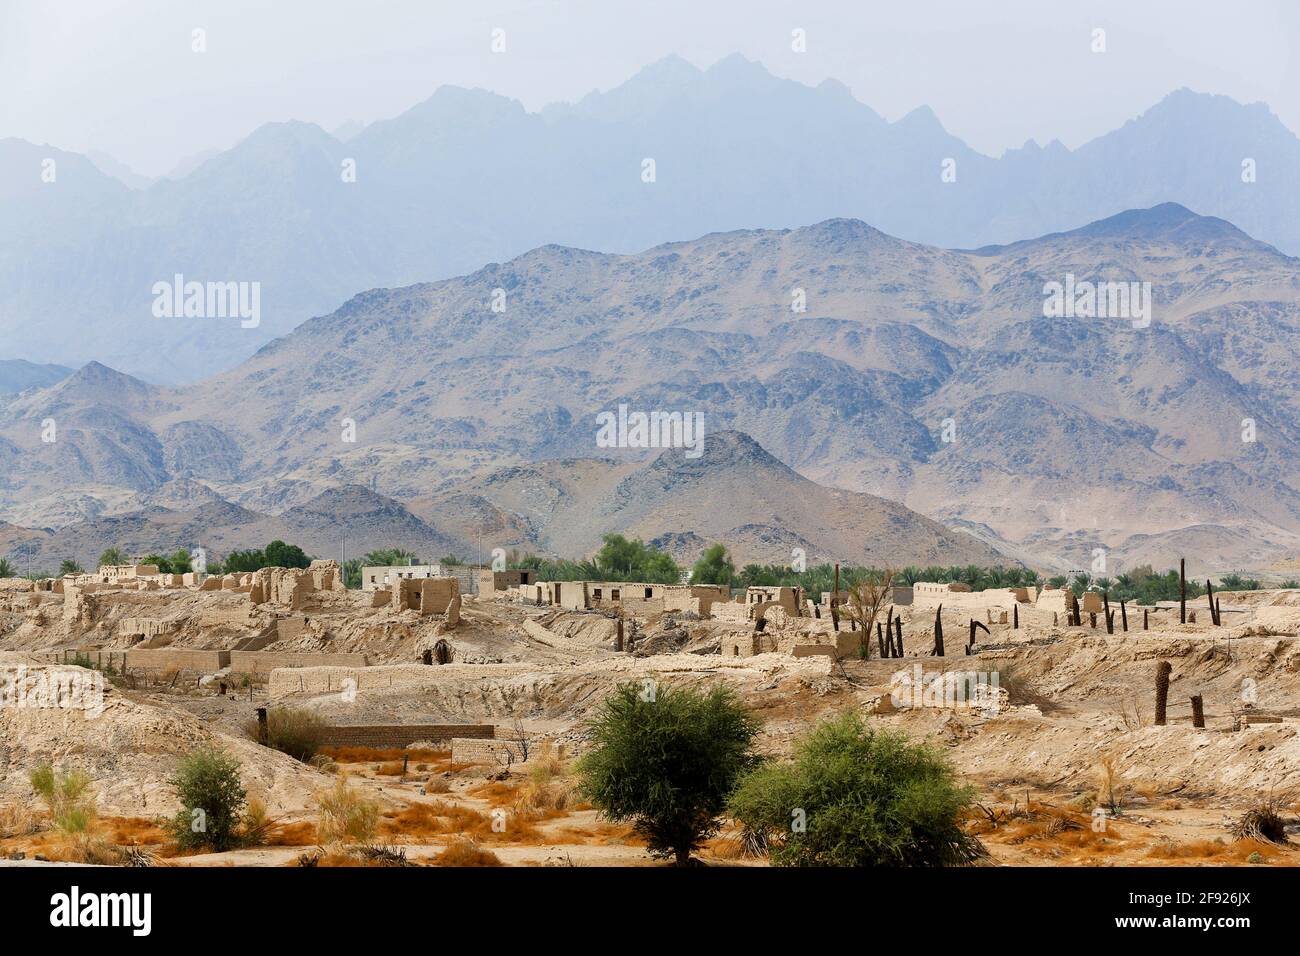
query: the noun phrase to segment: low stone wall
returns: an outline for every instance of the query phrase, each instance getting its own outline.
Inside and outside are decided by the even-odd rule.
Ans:
[[[182,671],[192,671],[206,674],[214,672],[229,665],[231,656],[230,651],[190,650],[166,648],[162,649],[134,649],[126,651],[126,667],[130,670],[150,670],[163,671],[176,668]]]
[[[323,745],[334,747],[363,747],[384,748],[405,747],[420,741],[450,742],[453,746],[453,760],[455,740],[477,744],[485,740],[490,742],[495,735],[495,725],[451,724],[406,724],[400,725],[340,725],[330,727],[325,733]]]
[[[368,665],[367,655],[358,653],[304,653],[269,651],[230,651],[229,665],[233,671],[251,674],[269,674],[274,668],[291,668],[331,666],[352,667],[364,667]]]
[[[521,749],[517,741],[462,737],[456,737],[451,740],[452,762],[458,764],[518,765],[524,762],[520,757]],[[537,754],[538,742],[533,742],[530,747],[530,754]]]

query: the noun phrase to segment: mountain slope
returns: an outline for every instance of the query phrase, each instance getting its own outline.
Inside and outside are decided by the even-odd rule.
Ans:
[[[1012,553],[1037,553],[1046,567],[1079,567],[1099,546],[1119,559],[1132,539],[1148,554],[1172,531],[1194,525],[1235,529],[1240,561],[1300,547],[1300,391],[1292,383],[1288,359],[1300,346],[1299,263],[1220,220],[1164,203],[1042,238],[963,252],[902,241],[856,220],[835,219],[793,230],[716,233],[623,256],[549,245],[456,279],[357,294],[334,314],[309,321],[230,372],[188,389],[159,389],[92,365],[54,387],[0,405],[0,513],[12,521],[45,495],[147,493],[174,477],[199,480],[254,511],[281,513],[339,484],[362,485],[404,502],[451,494],[477,527],[560,551],[588,544],[596,518],[685,542],[700,528],[638,525],[641,515],[622,509],[578,515],[572,541],[537,523],[564,500],[571,477],[550,474],[546,461],[605,458],[630,467],[655,458],[655,448],[607,448],[598,438],[598,416],[620,409],[699,415],[706,435],[741,430],[809,480],[897,501],[945,523],[964,522]],[[1070,276],[1082,282],[1150,283],[1149,325],[1125,315],[1045,317],[1045,288]],[[534,491],[507,499],[466,482],[515,467],[536,472]],[[771,502],[746,500],[754,516],[706,527],[719,534],[750,524],[776,542]],[[68,444],[43,445],[39,430],[52,409]],[[818,546],[844,553],[852,543],[827,539]],[[480,537],[463,523],[460,543]]]
[[[371,124],[345,142],[306,122],[271,123],[180,175],[132,191],[81,157],[11,139],[0,141],[0,329],[13,354],[40,361],[99,361],[150,380],[176,382],[226,369],[310,316],[329,312],[358,290],[458,275],[550,243],[628,253],[673,239],[718,230],[791,227],[834,217],[860,218],[893,235],[944,247],[978,247],[1071,228],[1128,209],[1175,201],[1223,219],[1291,253],[1300,252],[1300,183],[1284,172],[1300,168],[1300,140],[1265,107],[1179,89],[1124,126],[1075,150],[1030,144],[996,159],[979,154],[945,131],[933,112],[923,107],[890,124],[834,81],[814,88],[772,76],[760,65],[733,55],[702,71],[676,57],[650,66],[615,89],[530,114],[517,102],[485,91],[444,87],[400,116]],[[220,318],[158,319],[152,314],[152,285],[180,273],[193,282],[258,282],[263,304],[257,328]],[[59,164],[56,184],[41,183],[40,164],[51,157]],[[1256,180],[1242,182],[1243,157],[1255,162]],[[655,162],[654,182],[642,181],[642,163]],[[955,162],[956,181],[940,178],[946,161]]]

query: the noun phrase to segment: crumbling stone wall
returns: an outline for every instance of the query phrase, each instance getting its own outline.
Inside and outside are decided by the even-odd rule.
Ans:
[[[141,670],[164,671],[174,668],[179,670],[206,674],[214,672],[229,665],[232,651],[194,650],[166,648],[164,649],[131,649],[126,652],[126,666],[131,670]]]

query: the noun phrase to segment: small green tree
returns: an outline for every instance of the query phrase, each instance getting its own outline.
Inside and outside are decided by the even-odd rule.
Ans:
[[[152,565],[158,568],[159,573],[166,574],[172,573],[172,565],[169,557],[156,553],[152,553],[141,558],[139,563],[143,565]]]
[[[109,547],[102,552],[98,560],[98,567],[123,565],[127,563],[126,557],[123,551],[117,547]]]
[[[72,559],[64,559],[61,563],[59,571],[59,576],[84,573],[84,570],[78,562]]]
[[[241,821],[247,796],[239,777],[239,762],[232,755],[210,746],[197,749],[183,758],[170,782],[176,790],[182,809],[172,820],[170,827],[173,836],[182,848],[209,847],[221,853],[236,844],[236,831]]]
[[[693,567],[690,580],[694,584],[707,584],[730,585],[736,576],[736,570],[725,546],[719,543],[708,547]]]
[[[305,568],[309,566],[311,559],[299,546],[287,543],[277,539],[268,544],[265,549],[265,554],[267,566],[274,567],[297,568]]]
[[[652,856],[674,857],[678,866],[688,865],[692,851],[719,828],[718,818],[739,775],[753,765],[752,742],[760,723],[727,687],[715,687],[706,694],[689,688],[673,689],[648,682],[619,685],[604,701],[591,726],[593,747],[576,765],[581,792],[611,821],[631,821],[635,830],[646,839]]]
[[[972,790],[957,783],[952,769],[939,752],[923,744],[913,744],[902,733],[869,730],[855,712],[848,712],[821,723],[796,746],[793,761],[768,763],[751,771],[741,780],[730,802],[731,814],[748,829],[766,835],[774,864],[800,866],[942,866],[967,864],[986,853],[977,839],[966,834],[959,823],[972,798]]]
[[[343,564],[342,569],[345,587],[352,589],[360,589],[363,583],[362,578],[363,565],[360,559],[348,559]]]
[[[170,573],[179,574],[191,573],[192,569],[192,557],[187,549],[182,548],[177,550],[168,560],[171,567]]]
[[[13,564],[6,558],[0,558],[0,578],[9,578],[18,576],[17,570]]]
[[[375,549],[363,556],[362,561],[363,566],[376,567],[404,566],[419,562],[414,553],[398,548]]]

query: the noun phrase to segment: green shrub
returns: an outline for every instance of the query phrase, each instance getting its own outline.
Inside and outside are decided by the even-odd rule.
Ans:
[[[175,774],[169,781],[175,788],[183,809],[172,819],[170,827],[174,839],[184,848],[208,847],[220,853],[238,844],[237,830],[243,818],[246,793],[240,781],[238,759],[214,747],[202,747],[182,759]]]
[[[738,776],[754,764],[751,746],[760,722],[748,712],[730,690],[718,686],[706,694],[690,689],[655,688],[649,684],[631,683],[618,686],[604,701],[591,727],[593,747],[576,765],[581,793],[611,821],[629,821],[646,840],[653,856],[674,856],[678,865],[688,865],[691,851],[719,829],[718,819]]]
[[[267,745],[303,762],[310,762],[320,749],[328,729],[328,723],[313,711],[301,708],[286,707],[269,709],[267,715]],[[257,720],[253,719],[244,724],[244,730],[249,739],[259,741],[259,728]]]
[[[730,803],[733,816],[749,829],[768,834],[772,862],[778,865],[809,866],[938,866],[967,864],[986,853],[979,841],[963,832],[959,821],[970,805],[972,791],[957,784],[952,770],[940,753],[925,745],[911,744],[903,734],[868,730],[858,715],[850,712],[822,723],[796,745],[793,761],[764,764],[743,777]]]
[[[49,764],[42,764],[32,771],[29,778],[32,788],[47,806],[54,828],[65,835],[87,833],[93,825],[97,815],[97,799],[91,788],[90,778],[82,771],[74,770],[64,774],[57,771]]]

